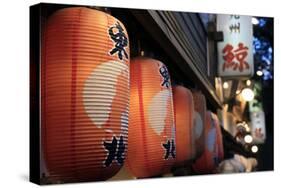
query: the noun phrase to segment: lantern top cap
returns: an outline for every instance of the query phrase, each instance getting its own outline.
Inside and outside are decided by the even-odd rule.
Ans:
[[[153,58],[142,56],[138,56],[133,58],[132,57],[131,63],[138,62],[136,61],[150,62],[161,63],[159,64],[166,65],[164,63],[159,60]]]
[[[75,11],[81,12],[78,14],[82,15],[82,11],[84,15],[85,12],[87,16],[88,15],[94,14],[91,16],[96,18],[97,14],[106,16],[110,17],[115,20],[116,20],[120,23],[123,28],[124,26],[124,25],[121,21],[114,17],[112,15],[105,11],[100,10],[102,9],[97,9],[100,7],[93,8],[95,7],[86,7],[82,6],[79,6],[75,7],[69,7],[60,9],[54,12],[51,16],[52,17],[59,14],[66,14]]]

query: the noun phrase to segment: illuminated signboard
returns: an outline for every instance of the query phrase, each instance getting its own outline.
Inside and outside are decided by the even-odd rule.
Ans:
[[[251,121],[251,134],[253,138],[253,142],[256,143],[264,143],[264,142],[266,138],[265,121],[265,116],[264,111],[260,110],[259,111],[253,112],[250,113]]]
[[[219,76],[224,77],[239,78],[243,78],[252,77],[254,69],[253,60],[253,45],[252,47],[253,39],[253,29],[250,16],[230,15],[223,15],[221,14],[217,16],[217,30],[223,32],[224,39],[222,42],[218,42],[218,70]]]

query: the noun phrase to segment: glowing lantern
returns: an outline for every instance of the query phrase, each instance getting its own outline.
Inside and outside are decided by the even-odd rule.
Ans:
[[[216,146],[215,155],[217,158],[217,163],[221,162],[224,159],[224,155],[223,140],[221,128],[220,122],[216,114],[212,113],[212,118],[215,125],[216,131]]]
[[[192,93],[186,88],[182,86],[175,86],[177,87],[173,87],[173,96],[174,112],[175,116],[176,136],[176,154],[177,152],[176,159],[176,166],[180,166],[193,159],[195,146],[193,142],[192,136],[194,135],[192,134],[193,128],[193,119],[194,107]]]
[[[216,129],[211,117],[211,112],[208,111],[206,114],[205,121],[206,124],[205,125],[204,133],[205,137],[205,142],[203,154],[197,159],[195,164],[193,166],[194,170],[201,173],[211,173],[214,168],[214,156],[216,141]]]
[[[128,146],[128,155],[126,161],[126,167],[136,177],[141,178],[154,176],[162,174],[168,171],[174,163],[176,155],[176,151],[175,132],[173,110],[172,92],[169,74],[165,65],[159,61],[147,58],[137,58],[131,61],[130,78],[130,104]]]
[[[222,139],[221,134],[219,122],[215,114],[213,114],[209,111],[207,111],[206,116],[206,123],[204,131],[205,138],[205,142],[204,151],[200,158],[196,160],[195,165],[194,163],[193,168],[196,172],[201,173],[213,173],[216,167],[222,159],[223,157]]]
[[[129,90],[129,43],[127,33],[122,23],[113,17],[103,12],[87,8],[75,7],[62,9],[53,14],[48,20],[43,34],[41,79],[42,109],[41,115],[42,121],[42,134],[43,156],[47,170],[46,175],[51,181],[67,182],[82,181],[105,180],[116,174],[122,166],[127,149]]]
[[[265,119],[265,115],[264,111],[260,109],[261,110],[253,111],[255,112],[250,112],[251,124],[251,132],[253,140],[253,143],[260,144],[264,143],[266,138],[266,132]]]
[[[205,96],[199,91],[193,90],[195,91],[192,91],[194,103],[194,130],[193,132],[195,141],[196,149],[196,157],[200,157],[202,154],[204,150],[204,132],[206,108],[206,103]]]

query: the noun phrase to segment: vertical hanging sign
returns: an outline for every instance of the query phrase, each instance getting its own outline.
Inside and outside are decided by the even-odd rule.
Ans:
[[[253,76],[254,67],[253,60],[253,49],[252,45],[253,33],[253,29],[250,16],[230,15],[225,15],[221,14],[217,16],[217,30],[223,32],[224,39],[222,42],[218,42],[218,70],[219,76],[224,77],[241,78],[245,77],[245,78]]]
[[[264,143],[264,142],[266,138],[265,120],[265,115],[263,110],[258,110],[260,111],[250,112],[251,122],[251,133],[253,138],[253,142],[259,144]]]

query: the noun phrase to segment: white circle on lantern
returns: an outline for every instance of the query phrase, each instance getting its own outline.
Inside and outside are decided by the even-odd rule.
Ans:
[[[195,111],[194,119],[195,131],[195,137],[196,139],[200,138],[201,135],[203,131],[203,121],[200,114],[199,113]]]
[[[88,116],[92,121],[94,125],[100,128],[107,122],[112,109],[111,108],[113,100],[116,94],[116,88],[117,80],[118,76],[122,74],[126,74],[129,83],[129,72],[127,64],[116,61],[108,61],[110,62],[105,62],[97,66],[92,72],[86,80],[84,84],[83,93],[83,102],[84,108]],[[127,82],[125,86],[128,86]],[[129,86],[128,89],[129,91]]]
[[[148,108],[148,118],[149,124],[154,131],[159,135],[163,132],[165,125],[165,121],[167,114],[167,108],[169,100],[171,100],[171,94],[170,90],[165,89],[157,93],[152,99],[150,104]]]
[[[207,141],[207,147],[210,152],[213,152],[215,147],[216,137],[216,129],[214,128],[210,128],[212,129],[208,132]]]

